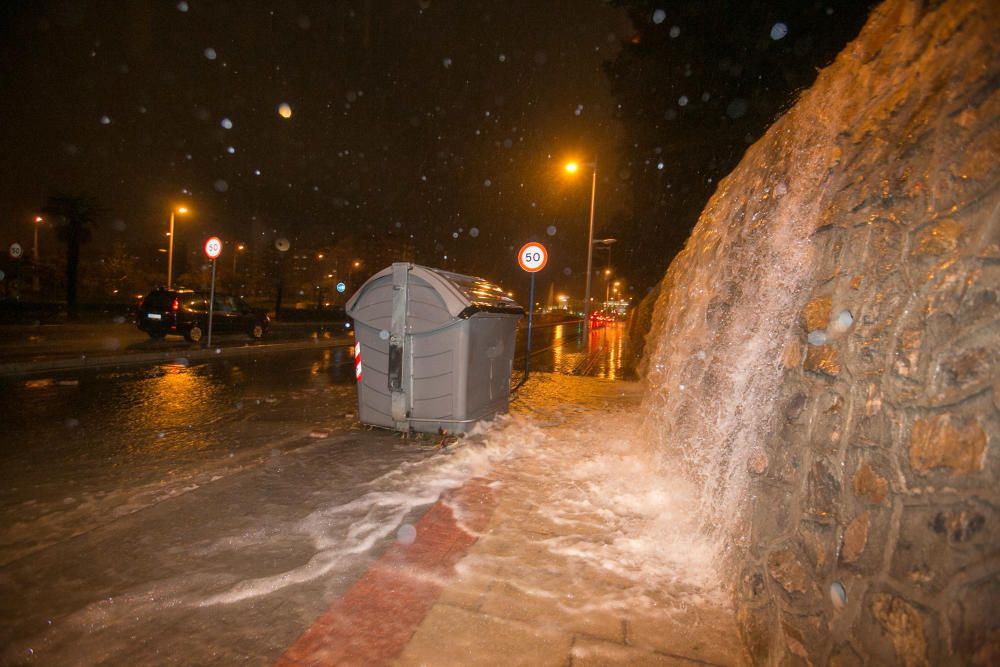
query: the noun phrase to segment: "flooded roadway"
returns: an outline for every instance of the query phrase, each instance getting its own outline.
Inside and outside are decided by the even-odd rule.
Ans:
[[[397,434],[366,430],[357,423],[352,361],[348,347],[262,356],[111,371],[86,371],[0,380],[2,395],[0,461],[7,482],[0,489],[0,645],[8,646],[0,661],[13,664],[134,663],[158,654],[168,662],[269,662],[337,595],[445,490],[459,485],[489,462],[463,451],[457,455],[439,449],[435,439],[402,440]],[[620,377],[624,346],[621,326],[592,331],[588,352],[579,323],[536,329],[531,369],[551,389],[543,374],[587,374],[610,379]],[[530,390],[516,402],[530,409]]]

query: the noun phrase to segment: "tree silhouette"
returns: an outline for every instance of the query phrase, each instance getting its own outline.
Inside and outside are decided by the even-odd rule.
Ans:
[[[66,244],[66,293],[67,311],[69,319],[77,319],[77,282],[79,266],[80,246],[91,239],[92,231],[102,212],[95,199],[87,195],[76,195],[56,194],[49,197],[42,211],[50,216],[56,230],[59,240]]]

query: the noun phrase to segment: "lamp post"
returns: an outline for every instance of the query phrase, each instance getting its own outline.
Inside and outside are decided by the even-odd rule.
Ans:
[[[175,213],[180,214],[184,214],[188,213],[188,209],[183,206],[175,208],[172,207],[170,211],[169,227],[168,258],[167,290],[172,288],[172,265],[173,245],[174,233]]]
[[[40,216],[36,215],[34,218],[33,235],[33,251],[32,255],[33,269],[33,291],[38,292],[40,287],[38,271],[39,267],[39,228],[45,220]]]
[[[585,330],[589,331],[590,325],[589,317],[590,315],[590,303],[592,263],[593,239],[594,218],[596,194],[596,180],[597,164],[595,160],[594,162],[584,164],[592,169],[592,186],[590,202],[590,207],[589,226],[587,248],[587,272],[584,297],[585,315],[584,321],[585,325]],[[575,162],[570,162],[565,165],[565,169],[570,173],[574,173],[578,170],[580,165]]]
[[[245,244],[239,243],[234,247],[233,260],[233,270],[234,280],[236,276],[237,263],[238,253],[242,251],[246,248]]]
[[[593,241],[593,245],[602,245],[608,252],[606,268],[604,274],[605,276],[606,288],[605,309],[607,306],[608,297],[607,294],[607,288],[611,273],[611,264],[610,260],[611,256],[612,245],[618,241],[614,238],[597,239]]]

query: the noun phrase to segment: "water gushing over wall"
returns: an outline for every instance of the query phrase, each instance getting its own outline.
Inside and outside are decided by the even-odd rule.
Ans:
[[[1000,46],[1000,4],[967,0],[934,3],[890,0],[877,8],[859,36],[749,152],[708,204],[685,249],[664,277],[647,345],[647,438],[662,466],[682,469],[698,484],[702,523],[714,532],[728,563],[745,644],[756,662],[776,664],[792,658],[815,664],[997,664],[1000,660],[1000,500],[995,493],[1000,475],[1000,380]]]

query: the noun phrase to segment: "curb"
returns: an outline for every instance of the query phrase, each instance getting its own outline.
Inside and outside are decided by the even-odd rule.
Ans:
[[[0,376],[23,375],[60,371],[82,370],[108,367],[171,363],[181,359],[192,361],[226,357],[243,356],[258,353],[319,349],[353,345],[353,339],[346,337],[328,338],[300,342],[244,345],[235,347],[217,347],[213,349],[179,349],[125,354],[88,356],[84,355],[70,358],[44,359],[0,364]]]

